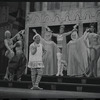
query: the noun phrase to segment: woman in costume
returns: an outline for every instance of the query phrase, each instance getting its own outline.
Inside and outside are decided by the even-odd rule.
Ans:
[[[72,33],[71,35],[71,39],[72,39],[67,45],[67,54],[66,54],[68,66],[67,67],[67,75],[72,76],[80,76],[84,75],[87,76],[86,71],[87,66],[88,68],[88,57],[89,49],[87,48],[86,41],[85,41],[87,38],[88,32],[88,28],[83,35],[79,38],[78,37],[77,30]]]
[[[11,32],[7,30],[6,32],[5,30],[5,38],[4,42],[5,46],[7,49],[5,53],[5,56],[9,59],[8,64],[13,57],[14,55],[13,47],[14,49],[15,45],[13,43],[13,42],[15,39],[17,35],[18,34],[22,32],[23,31],[19,31],[15,36],[11,38]],[[4,75],[4,80],[8,80],[8,76],[9,72],[8,73],[8,68],[7,66],[5,77]]]
[[[17,81],[21,81],[21,77],[23,74],[25,70],[26,66],[26,58],[23,51],[24,49],[23,38],[23,34],[22,36],[23,32],[22,34],[18,34],[17,37],[17,42],[15,44],[15,54],[11,61],[10,61],[8,65],[8,69],[10,73],[10,80],[12,81],[14,77],[15,72],[17,76]]]
[[[65,26],[63,25],[60,26],[60,33],[58,34],[53,33],[52,35],[56,37],[57,39],[57,47],[63,50],[62,51],[63,58],[61,59],[65,60],[65,54],[66,50],[65,52],[66,47],[65,49],[66,41],[66,36],[70,35],[74,30],[77,26],[77,23],[73,28],[73,30],[68,32],[64,32]],[[47,28],[49,28],[48,26]]]

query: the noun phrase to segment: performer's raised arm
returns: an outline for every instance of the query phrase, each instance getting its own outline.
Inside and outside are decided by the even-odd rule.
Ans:
[[[12,49],[9,47],[8,42],[5,38],[4,43],[7,49],[11,52],[12,52]]]
[[[87,28],[84,33],[83,36],[85,41],[88,37],[89,33],[89,28]]]
[[[90,48],[89,41],[89,39],[87,42],[87,40],[89,33],[89,29],[88,27],[82,36],[85,44],[87,48]]]
[[[54,33],[52,35],[56,37],[59,35]]]
[[[52,31],[48,26],[44,27],[49,31],[51,31],[52,33]],[[56,37],[58,36],[58,34],[54,33],[51,34]]]
[[[26,31],[24,30],[22,30],[18,32],[15,36],[10,39],[14,40],[17,36],[18,34],[22,34]]]
[[[41,37],[41,35],[37,33],[38,32],[34,29],[32,29],[34,33],[39,35],[40,36],[41,43],[42,42],[46,42],[46,40],[45,39]]]
[[[77,23],[73,28],[73,30],[65,33],[63,34],[67,36],[74,32],[74,31],[78,29],[76,29],[78,25]]]

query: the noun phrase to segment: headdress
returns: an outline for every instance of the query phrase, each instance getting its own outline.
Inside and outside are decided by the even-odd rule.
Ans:
[[[38,36],[40,35],[38,34],[36,34],[33,36],[33,40]]]

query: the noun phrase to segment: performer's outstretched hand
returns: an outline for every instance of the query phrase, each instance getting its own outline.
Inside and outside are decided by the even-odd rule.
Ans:
[[[19,34],[23,31],[21,29],[17,34]]]
[[[91,29],[88,28],[86,28],[86,32],[87,32]]]
[[[44,27],[49,31],[51,31],[51,30],[48,26]]]
[[[25,31],[26,30],[22,30],[22,35]]]
[[[21,30],[16,34],[23,34],[25,31],[26,30]]]
[[[33,32],[37,33],[36,29],[32,29],[33,31]]]
[[[72,27],[75,29],[76,29],[78,25],[79,24],[77,24]]]

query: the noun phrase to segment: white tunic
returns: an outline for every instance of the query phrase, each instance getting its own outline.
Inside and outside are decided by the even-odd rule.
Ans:
[[[31,68],[43,68],[44,67],[42,59],[42,44],[40,42],[37,46],[37,50],[35,54],[33,55],[32,56],[31,49],[29,51],[29,60],[28,67]],[[34,43],[33,42],[30,46],[30,47],[34,47]]]

